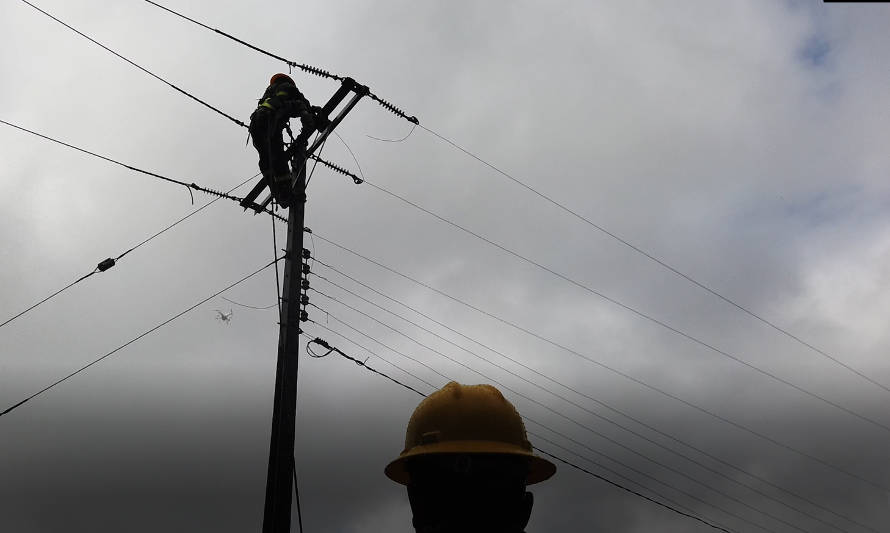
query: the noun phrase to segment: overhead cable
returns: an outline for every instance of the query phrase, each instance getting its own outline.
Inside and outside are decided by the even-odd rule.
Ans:
[[[733,533],[731,530],[724,528],[693,514],[682,511],[677,508],[654,499],[636,491],[576,465],[555,455],[535,447],[539,451],[549,456],[590,475],[608,483],[620,489],[630,493],[685,517],[693,519],[702,523],[714,529],[728,533]],[[328,350],[328,354],[334,352],[366,369],[383,377],[423,397],[427,397],[428,395],[408,385],[404,384],[380,371],[369,367],[366,364],[337,348],[332,346],[321,338],[317,337],[309,343],[316,343]],[[321,325],[316,323],[316,325],[329,329]]]
[[[794,453],[885,492],[890,492],[889,487],[852,472],[776,439],[683,398],[617,369],[569,347],[553,339],[524,327],[454,296],[431,285],[399,271],[377,260],[371,258],[327,238],[321,234],[313,233],[315,237],[335,247],[391,273],[429,290],[510,327],[615,374],[668,398],[683,404],[706,415]]]
[[[192,23],[216,33],[256,51],[285,63],[290,67],[299,69],[310,74],[329,79],[340,81],[346,79],[346,77],[330,73],[326,70],[309,65],[295,62],[251,44],[230,34],[205,24],[171,9],[151,0],[144,0],[148,3]],[[370,91],[367,96],[392,113],[416,125],[419,125],[419,120],[414,116],[408,116],[405,112],[386,100],[378,96]]]
[[[200,186],[195,183],[190,183],[165,176],[130,165],[114,159],[48,136],[1,119],[0,123],[17,129],[44,139],[89,155],[106,161],[115,164],[124,168],[168,182],[186,187],[191,195],[193,190],[208,194],[233,200],[238,200],[238,198],[223,192],[207,188]],[[191,200],[194,204],[194,198],[192,194]]]
[[[771,321],[740,304],[668,263],[568,207],[506,172],[443,135],[420,124],[415,117],[409,117],[400,110],[371,93],[370,97],[399,116],[408,120],[426,131],[543,199],[647,258],[757,320],[828,359],[885,391],[890,392],[890,388],[871,378],[863,372],[844,362]],[[284,62],[289,65],[317,75],[339,80],[344,78],[310,66],[296,63],[262,49],[179,13],[150,0],[145,1],[193,23],[220,34],[252,49]],[[401,142],[404,138],[396,140],[378,139],[382,141]]]
[[[200,207],[194,210],[157,232],[146,238],[142,241],[113,258],[108,258],[100,262],[94,270],[62,288],[1,323],[0,322],[0,329],[25,314],[95,274],[100,272],[104,272],[114,266],[120,259],[198,213],[202,211],[220,199],[220,197],[217,197]],[[259,173],[250,177],[231,188],[228,192],[232,192],[257,176]]]
[[[277,306],[277,303],[268,306],[262,307],[253,306],[241,303],[222,296],[222,299],[228,302],[238,306],[250,309],[259,310],[267,310]]]
[[[438,355],[470,371],[508,391],[589,432],[608,442],[660,467],[684,478],[725,498],[803,533],[809,533],[807,530],[759,508],[752,506],[740,499],[715,488],[680,470],[664,463],[634,449],[596,430],[590,426],[582,423],[547,405],[464,363],[430,346],[378,319],[336,298],[317,290],[312,289],[317,293],[367,318],[400,335],[421,347]],[[471,354],[508,373],[530,384],[542,389],[542,387],[498,364],[470,352]],[[593,415],[602,420],[611,421],[582,406],[561,396],[543,389],[547,392]],[[633,469],[640,474],[650,478],[659,483],[663,482],[643,472]],[[330,314],[330,317],[343,325],[343,321]],[[633,468],[614,459],[608,458],[628,468]],[[633,432],[649,442],[653,441]],[[813,517],[807,513],[802,513],[806,516]],[[761,526],[752,522],[757,528]],[[550,428],[538,423],[549,430]],[[673,486],[667,485],[676,490]],[[618,425],[623,429],[628,429]]]
[[[221,294],[258,274],[267,268],[275,264],[285,257],[282,256],[270,262],[244,277],[171,317],[121,345],[102,356],[85,365],[61,378],[49,385],[14,404],[0,413],[0,417],[4,416],[32,399],[41,395],[60,384],[93,366],[146,336],[152,333],[196,308]]]
[[[231,194],[232,190],[225,192],[198,185],[195,183],[189,183],[138,168],[99,154],[33,131],[0,119],[0,123],[7,125],[45,139],[81,152],[118,165],[133,171],[154,177],[161,180],[186,187],[189,191],[190,195],[192,190],[220,198],[227,199],[240,204],[243,198]],[[277,213],[267,207],[262,210],[271,216],[287,223],[287,218]],[[315,159],[327,166],[332,167],[337,166],[317,158]],[[259,175],[257,172],[251,179]],[[192,203],[194,203],[194,198],[192,195]]]
[[[438,214],[414,202],[383,187],[364,179],[366,184],[421,211],[518,259],[538,268],[583,290],[599,297],[643,319],[653,323],[667,330],[711,351],[734,361],[772,380],[782,384],[847,414],[890,433],[890,426],[853,410],[807,389],[743,359],[736,356],[673,326],[668,323],[620,301],[608,295],[502,245],[484,236]]]
[[[494,165],[450,139],[429,128],[421,125],[422,129],[524,188],[542,199],[599,231],[632,250],[691,283],[778,332],[804,346],[885,391],[890,392],[890,387],[878,382],[861,371],[833,356],[824,350],[810,343],[757,313],[740,304],[668,263],[593,221],[515,177]]]
[[[99,272],[98,265],[94,270],[82,276],[65,286],[20,312],[4,321],[3,323],[0,323],[0,328],[5,326],[25,314],[58,295]]]
[[[175,85],[115,51],[80,31],[44,10],[38,7],[27,0],[20,0],[24,3],[43,14],[102,48],[140,70],[148,74],[186,96],[221,115],[238,125],[247,128],[247,124],[226,113]]]
[[[316,273],[317,278],[381,310],[398,318],[447,343],[480,359],[557,398],[578,408],[599,419],[684,459],[739,486],[746,488],[787,508],[840,531],[845,531],[836,525],[788,503],[732,476],[728,475],[701,462],[598,413],[586,407],[478,354],[455,342],[338,284]],[[678,438],[664,432],[612,406],[548,376],[521,362],[464,334],[393,298],[387,296],[375,290],[374,292],[411,310],[462,337],[557,385],[588,399],[648,429],[700,453],[750,477],[757,479],[829,513],[833,514],[877,533],[878,531],[780,487],[757,475],[740,468]],[[321,260],[316,260],[320,264],[334,270]],[[334,299],[346,307],[351,307],[344,303]],[[350,278],[362,285],[367,285]]]

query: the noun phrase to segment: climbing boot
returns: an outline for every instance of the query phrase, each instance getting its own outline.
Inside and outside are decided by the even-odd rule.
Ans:
[[[280,206],[285,208],[289,207],[292,195],[292,186],[294,177],[292,173],[287,173],[287,174],[273,177],[270,184],[270,189],[275,200]]]

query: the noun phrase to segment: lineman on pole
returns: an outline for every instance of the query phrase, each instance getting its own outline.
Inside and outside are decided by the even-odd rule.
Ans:
[[[283,207],[288,207],[290,200],[290,188],[293,178],[284,154],[283,129],[289,126],[289,118],[301,118],[302,128],[295,141],[298,156],[304,154],[309,136],[318,128],[323,128],[325,119],[318,116],[319,108],[311,106],[309,102],[296,86],[292,78],[286,74],[278,73],[271,77],[269,84],[250,118],[249,131],[259,155],[259,168],[275,199]]]
[[[492,385],[464,385],[451,382],[423,400],[415,410],[408,424],[403,452],[385,468],[386,475],[395,482],[406,485],[413,516],[413,526],[418,533],[522,533],[529,520],[533,503],[533,495],[525,490],[527,486],[550,478],[557,471],[554,463],[533,454],[522,419],[513,405]]]

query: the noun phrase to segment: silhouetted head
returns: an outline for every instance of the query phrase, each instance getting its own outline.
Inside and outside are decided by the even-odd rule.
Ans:
[[[272,86],[281,83],[288,83],[292,85],[296,85],[292,78],[288,75],[283,73],[278,73],[273,75],[270,79],[269,85]]]
[[[492,385],[476,385],[466,386],[451,382],[422,401],[415,410],[408,425],[403,453],[385,468],[386,476],[406,486],[413,514],[413,523],[417,533],[521,533],[528,522],[533,502],[532,494],[526,491],[526,486],[550,478],[556,471],[554,464],[533,454],[522,419],[512,404]]]

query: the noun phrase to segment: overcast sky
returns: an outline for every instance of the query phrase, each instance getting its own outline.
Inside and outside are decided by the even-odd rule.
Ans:
[[[168,0],[168,6],[285,57],[353,77],[438,132],[590,220],[876,381],[890,387],[890,208],[888,121],[890,98],[890,7],[877,5],[824,5],[817,1],[416,2],[404,0],[248,3]],[[368,137],[402,138],[412,125],[364,99],[338,129],[370,180],[572,280],[572,284],[376,190],[319,167],[309,186],[306,223],[315,233],[539,335],[530,336],[317,239],[308,244],[320,260],[500,353],[492,352],[317,263],[312,272],[436,332],[444,341],[321,279],[313,277],[311,318],[345,337],[308,323],[306,331],[425,393],[432,388],[389,364],[389,360],[432,384],[495,382],[526,418],[532,443],[615,481],[737,531],[887,531],[890,527],[890,394],[547,202],[419,128],[403,143],[384,143]],[[262,519],[278,328],[275,310],[251,310],[216,298],[0,419],[0,523],[4,532],[259,531]],[[110,54],[17,0],[0,6],[0,118],[153,172],[224,190],[257,173],[255,150],[245,144],[246,131]],[[272,221],[221,201],[0,330],[0,411],[271,261]],[[60,288],[210,200],[176,187],[0,125],[0,322]],[[306,532],[411,532],[405,489],[385,478],[382,468],[402,450],[405,426],[420,397],[335,355],[313,360],[301,354],[296,454]],[[245,121],[271,75],[287,66],[140,1],[37,0],[37,5],[199,98]],[[528,531],[690,532],[712,530],[561,464],[554,478],[532,488],[536,501]],[[269,269],[224,295],[256,308],[275,304],[275,273]],[[592,289],[872,422],[817,400],[578,287]],[[295,72],[294,79],[313,104],[324,104],[338,84]],[[353,171],[358,167],[341,141],[331,137],[323,156]],[[335,298],[407,334],[433,351],[321,294]],[[540,336],[633,378],[636,382],[545,341]],[[218,321],[215,309],[234,312],[229,324]]]

